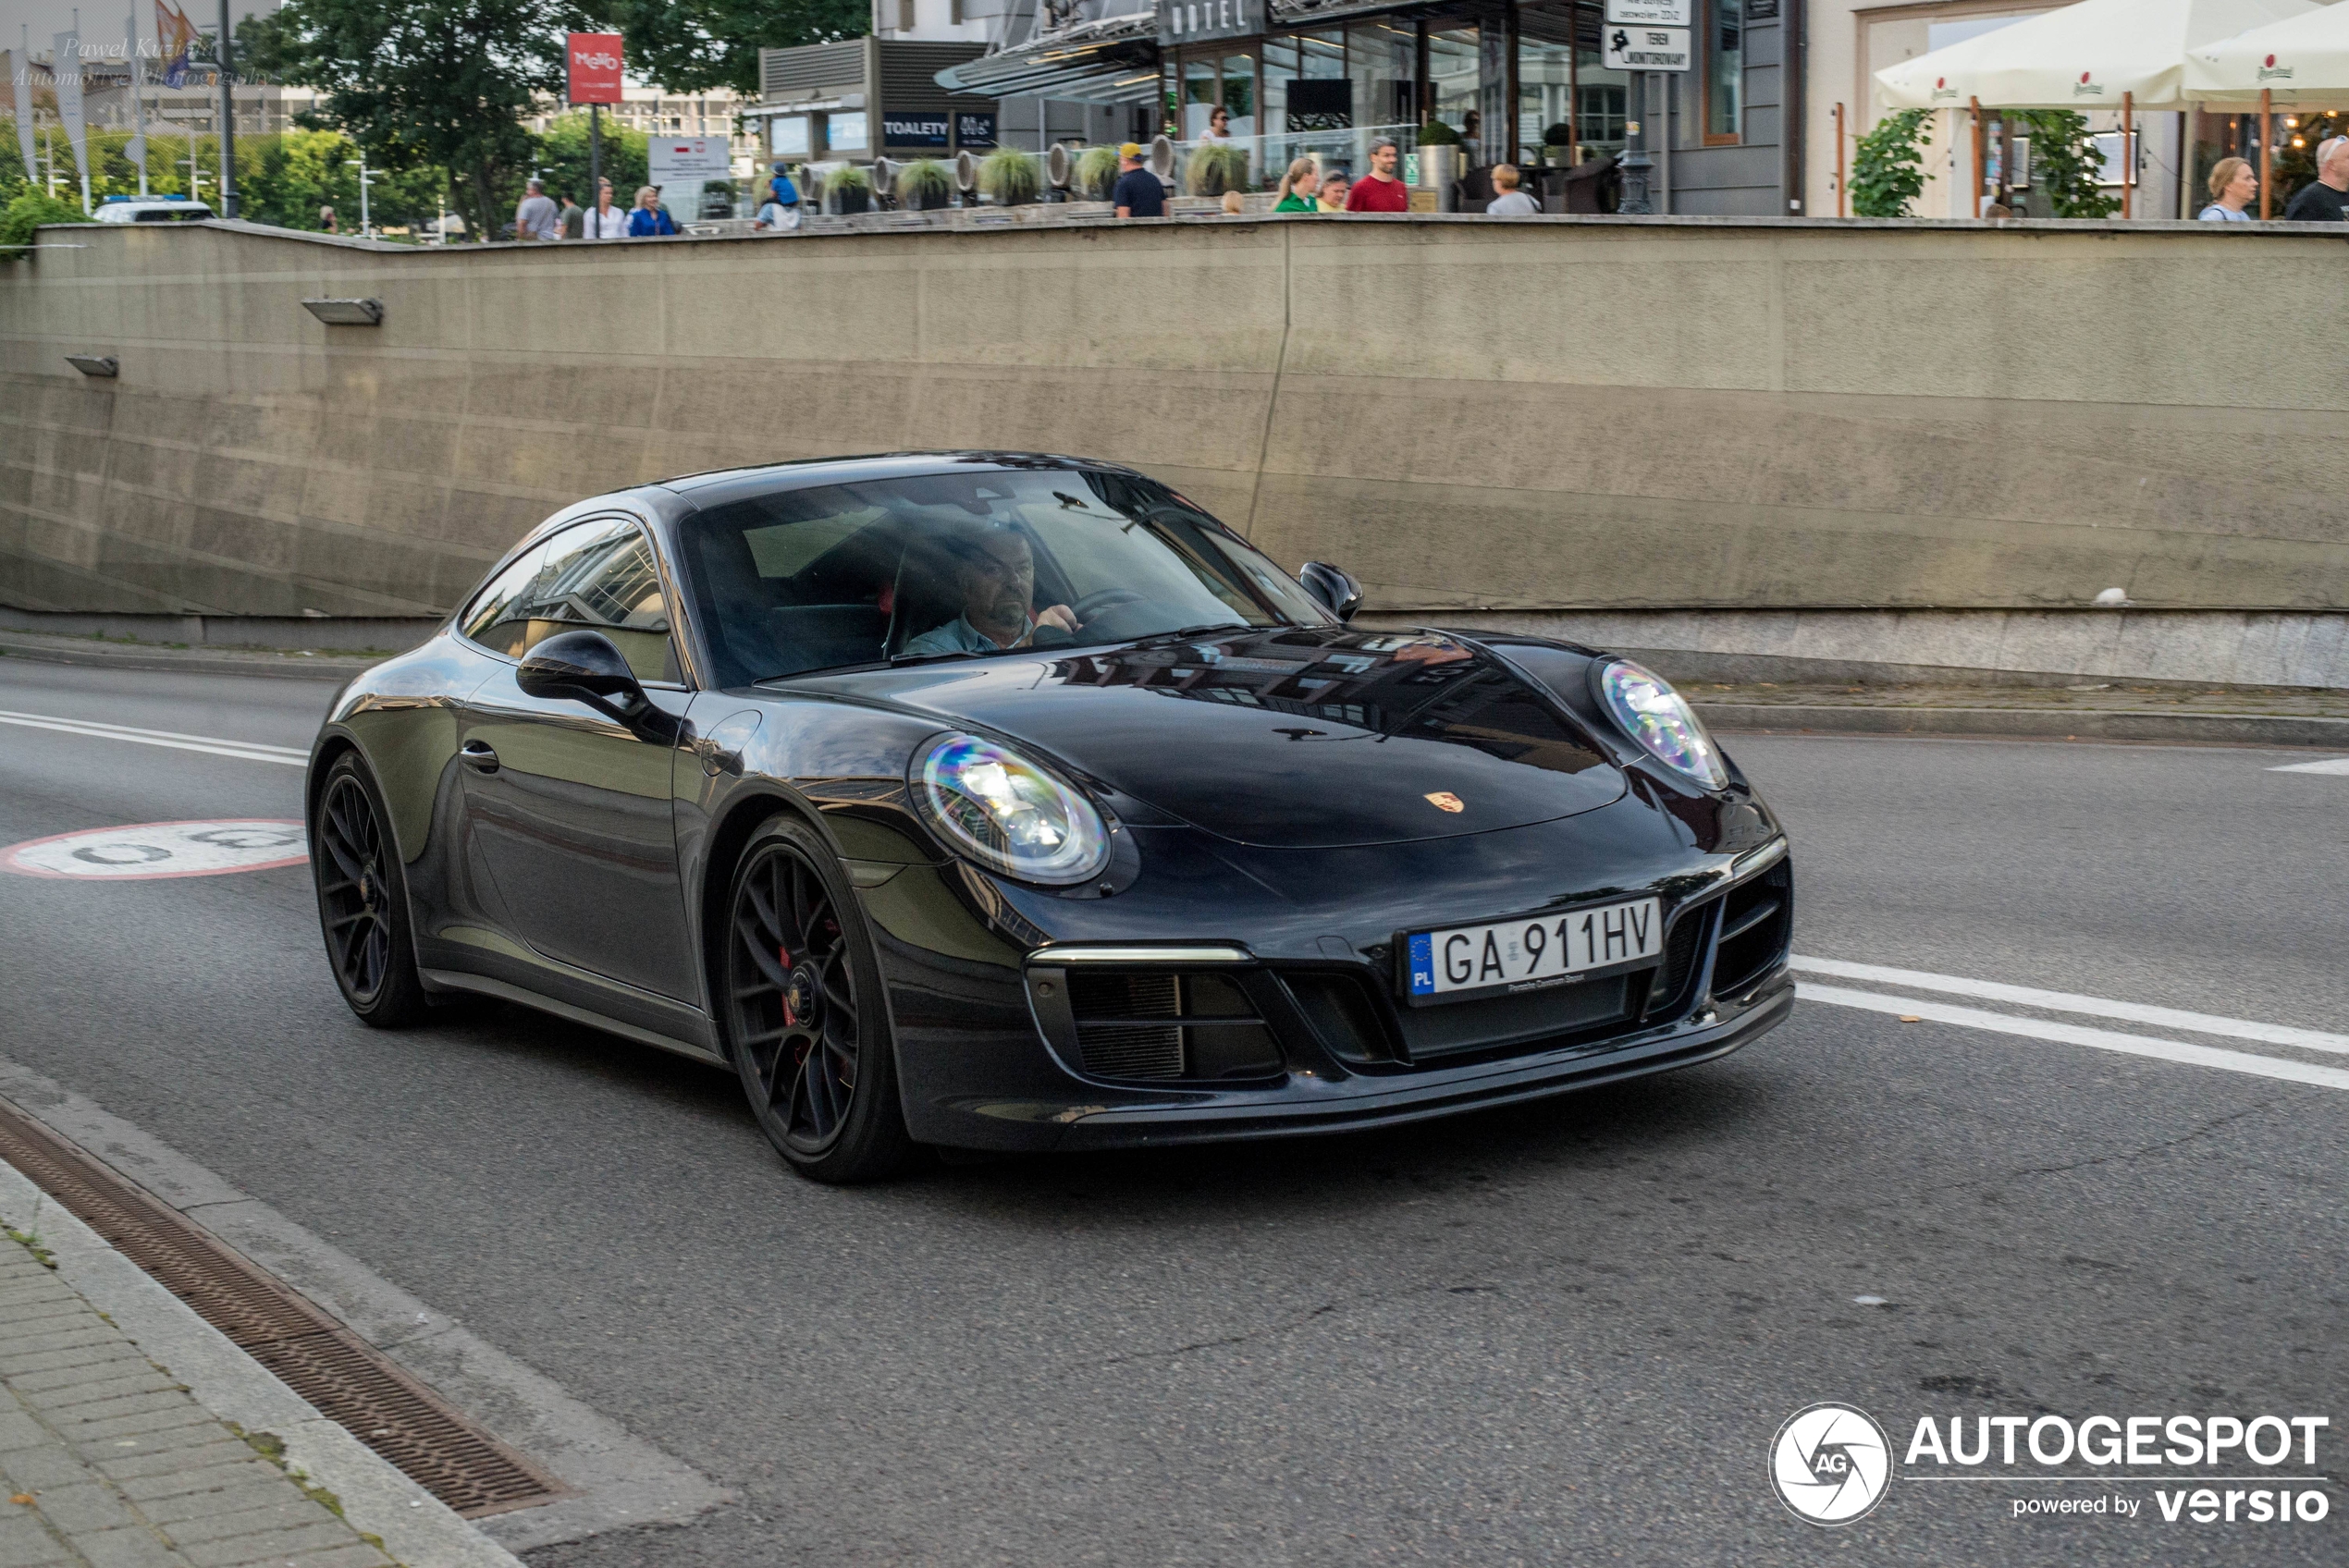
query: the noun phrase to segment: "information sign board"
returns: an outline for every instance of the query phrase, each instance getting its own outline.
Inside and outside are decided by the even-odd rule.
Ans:
[[[1603,64],[1607,68],[1632,71],[1685,72],[1691,68],[1691,33],[1689,29],[1634,26],[1609,26],[1604,29]]]

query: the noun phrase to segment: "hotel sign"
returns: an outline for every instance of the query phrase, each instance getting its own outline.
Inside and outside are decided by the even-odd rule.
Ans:
[[[1162,46],[1259,35],[1264,31],[1264,0],[1158,0],[1159,40]]]

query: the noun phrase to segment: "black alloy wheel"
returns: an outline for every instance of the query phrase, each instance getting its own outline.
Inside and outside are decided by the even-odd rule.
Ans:
[[[835,855],[812,828],[792,818],[778,818],[755,834],[736,871],[729,908],[724,970],[728,1045],[762,1131],[795,1169],[830,1183],[870,1181],[902,1166],[912,1146],[904,1129],[878,967],[864,934],[861,919]]]
[[[371,1026],[391,1028],[411,1024],[424,1014],[427,1004],[416,968],[401,863],[375,783],[356,753],[345,753],[330,768],[311,823],[311,853],[325,940],[338,987],[354,1014]]]

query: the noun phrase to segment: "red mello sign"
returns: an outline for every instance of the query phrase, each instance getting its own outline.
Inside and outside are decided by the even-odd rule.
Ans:
[[[617,104],[622,101],[621,72],[622,35],[619,33],[593,33],[572,32],[568,34],[569,102],[575,104]]]

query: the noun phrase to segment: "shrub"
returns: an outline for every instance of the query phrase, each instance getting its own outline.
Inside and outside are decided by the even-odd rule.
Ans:
[[[1927,132],[1930,110],[1907,108],[1888,116],[1857,141],[1850,184],[1852,214],[1857,216],[1891,217],[1909,215],[1909,204],[1921,193],[1925,181],[1922,143]]]
[[[1117,149],[1106,146],[1087,147],[1078,156],[1072,180],[1073,189],[1086,199],[1097,201],[1108,200],[1118,175],[1119,155]]]
[[[1418,132],[1417,141],[1419,146],[1450,145],[1457,146],[1463,142],[1459,132],[1441,120],[1431,120],[1421,127]]]
[[[1206,142],[1196,145],[1189,154],[1185,166],[1184,190],[1191,196],[1215,198],[1232,190],[1246,190],[1248,180],[1248,155],[1246,148],[1232,142]]]
[[[20,192],[0,214],[0,262],[34,258],[37,253],[26,248],[36,242],[36,227],[45,224],[78,224],[91,221],[77,203],[53,198],[39,190],[27,190]]]
[[[2048,192],[2054,216],[2068,218],[2102,218],[2117,214],[2121,204],[2117,196],[2106,194],[2097,182],[2102,167],[2085,116],[2064,110],[2006,111],[2032,139],[2031,171],[2035,184]]]
[[[872,178],[865,166],[850,164],[830,171],[824,184],[824,204],[836,214],[852,214],[867,212],[871,207]]]
[[[979,162],[976,178],[978,192],[1003,206],[1021,204],[1034,201],[1042,184],[1038,159],[1032,154],[1009,147],[997,147]]]
[[[952,171],[942,160],[926,158],[910,161],[897,170],[894,177],[893,192],[903,206],[910,210],[924,211],[947,206],[955,187]]]
[[[1543,134],[1543,145],[1548,146],[1570,147],[1574,144],[1575,137],[1572,126],[1567,122],[1556,122],[1546,128]]]

